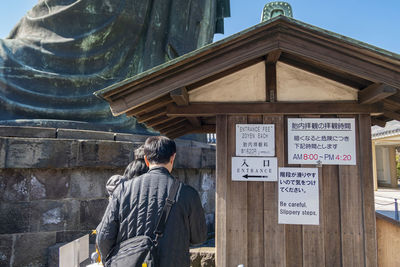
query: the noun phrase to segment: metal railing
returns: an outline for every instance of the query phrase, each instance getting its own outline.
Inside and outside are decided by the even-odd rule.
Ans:
[[[393,200],[387,203],[380,203],[375,200],[375,205],[382,206],[387,206],[395,204],[394,205],[394,214],[395,220],[400,221],[399,216],[398,203],[398,199],[396,198],[387,197],[379,196],[375,196],[375,198],[381,198]]]
[[[216,134],[214,133],[208,133],[207,136],[207,143],[211,144],[215,144],[216,142]]]

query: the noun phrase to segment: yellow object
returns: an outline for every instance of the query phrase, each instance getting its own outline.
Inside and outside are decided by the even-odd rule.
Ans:
[[[97,263],[101,263],[102,264],[101,258],[100,254],[98,250],[97,244],[95,245],[96,249],[96,252],[98,256],[97,260],[96,261]],[[97,234],[97,233],[96,229],[91,231],[93,232],[90,234],[95,235]]]
[[[147,263],[142,263],[142,267],[147,267]]]
[[[100,254],[98,250],[97,245],[96,246],[96,252],[98,256],[97,260],[96,261],[96,262],[101,263],[102,262],[101,259]]]

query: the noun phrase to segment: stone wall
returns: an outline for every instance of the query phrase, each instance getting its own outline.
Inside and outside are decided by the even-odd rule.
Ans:
[[[0,266],[47,266],[47,248],[57,243],[68,242],[93,230],[100,221],[108,201],[105,189],[106,180],[113,174],[122,174],[125,167],[133,158],[133,150],[145,140],[146,136],[59,129],[20,127],[0,127],[0,178]],[[210,232],[214,232],[215,170],[215,146],[193,141],[177,140],[177,157],[173,174],[183,181],[193,186],[198,190],[205,209]]]

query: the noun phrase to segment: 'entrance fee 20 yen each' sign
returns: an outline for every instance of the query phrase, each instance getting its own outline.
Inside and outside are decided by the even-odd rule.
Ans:
[[[356,165],[356,159],[355,126],[355,119],[349,118],[288,118],[288,164],[320,164],[343,165]]]
[[[275,133],[274,124],[236,124],[236,155],[239,156],[275,156]]]

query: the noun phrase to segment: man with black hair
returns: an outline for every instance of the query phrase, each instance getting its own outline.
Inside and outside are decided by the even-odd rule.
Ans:
[[[154,239],[156,226],[170,189],[175,180],[171,174],[176,153],[176,146],[174,141],[162,136],[154,136],[147,139],[144,145],[145,163],[150,167],[148,172],[132,180],[126,181],[116,188],[101,222],[97,228],[96,243],[104,263],[112,248],[123,241],[141,235],[146,235]],[[163,235],[158,241],[159,245],[159,262],[161,267],[172,266],[190,266],[189,245],[202,243],[208,238],[204,213],[199,196],[195,189],[185,184],[181,183],[167,221]]]

